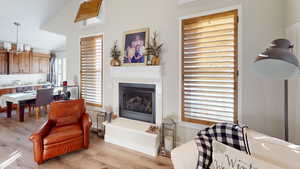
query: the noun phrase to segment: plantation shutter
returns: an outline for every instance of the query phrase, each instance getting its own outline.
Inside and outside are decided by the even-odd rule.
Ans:
[[[81,97],[85,100],[87,104],[95,106],[102,106],[103,90],[102,64],[103,56],[103,37],[101,36],[92,36],[94,37],[89,37],[81,38],[80,44],[81,60]]]
[[[182,92],[183,98],[182,117],[183,121],[193,122],[205,124],[211,124],[217,122],[237,122],[237,62],[237,10],[223,13],[183,20],[182,25],[182,48],[183,46],[182,53]]]

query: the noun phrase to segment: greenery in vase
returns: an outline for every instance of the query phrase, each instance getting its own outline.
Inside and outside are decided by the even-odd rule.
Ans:
[[[162,51],[162,49],[163,43],[159,44],[158,39],[158,33],[156,32],[154,32],[150,42],[148,43],[148,47],[146,49],[146,55],[152,55],[158,57],[159,57]]]
[[[119,59],[120,55],[121,57],[121,52],[118,47],[117,41],[115,41],[114,44],[113,48],[111,50],[111,57],[114,59]]]

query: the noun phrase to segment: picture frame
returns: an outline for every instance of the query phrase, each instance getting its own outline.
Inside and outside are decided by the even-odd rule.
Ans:
[[[148,28],[144,28],[140,29],[134,30],[124,32],[123,38],[122,57],[122,65],[129,66],[147,65],[147,57],[145,54],[145,50],[148,46],[150,29]]]

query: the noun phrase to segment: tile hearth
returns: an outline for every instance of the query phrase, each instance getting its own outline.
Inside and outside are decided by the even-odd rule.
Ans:
[[[124,118],[118,118],[109,123],[105,123],[105,140],[106,142],[114,144],[131,149],[137,151],[147,154],[151,156],[156,156],[158,152],[159,144],[159,134],[154,134],[146,132],[146,130],[153,124],[140,121],[132,120]]]

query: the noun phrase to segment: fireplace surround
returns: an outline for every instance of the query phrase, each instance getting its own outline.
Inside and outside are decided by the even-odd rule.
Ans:
[[[155,124],[155,113],[156,115],[155,108],[156,104],[155,103],[155,85],[151,84],[126,83],[120,83],[119,86],[119,116],[125,118],[153,123]]]
[[[105,142],[114,144],[147,154],[152,156],[156,156],[159,148],[160,138],[158,133],[150,133],[146,132],[151,125],[155,125],[159,126],[161,124],[163,115],[163,93],[162,89],[163,85],[163,75],[161,66],[123,66],[119,67],[111,67],[111,76],[112,80],[111,83],[112,107],[114,111],[119,117],[110,123],[105,123]],[[137,84],[141,84],[137,86],[143,88],[143,91],[147,91],[153,94],[152,97],[152,112],[155,113],[154,119],[154,123],[151,123],[140,120],[135,120],[127,118],[122,117],[120,110],[120,105],[119,101],[120,95],[120,83]],[[133,97],[132,103],[142,103],[141,99],[137,97]],[[136,109],[145,110],[144,112],[149,112],[147,106],[143,106]],[[134,106],[136,105],[132,105],[128,107],[128,109],[137,108]],[[149,98],[149,94],[145,94],[144,96]]]

